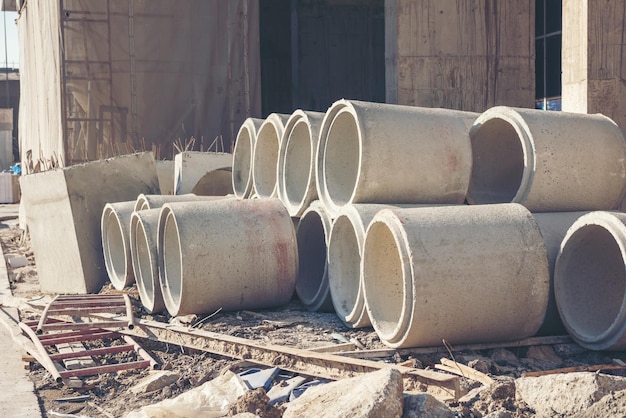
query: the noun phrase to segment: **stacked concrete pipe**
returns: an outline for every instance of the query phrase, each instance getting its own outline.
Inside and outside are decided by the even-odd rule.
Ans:
[[[272,198],[277,197],[277,181],[278,159],[280,144],[285,129],[285,125],[288,121],[290,115],[271,113],[266,119],[258,130],[256,141],[254,148],[252,171],[253,186],[255,194],[261,198]]]
[[[152,195],[140,194],[137,199],[134,208],[135,211],[160,208],[166,203],[196,201],[205,201],[226,198],[223,196],[198,196],[194,194],[172,195]]]
[[[312,311],[333,312],[333,306],[330,294],[328,275],[328,240],[330,236],[332,221],[325,208],[319,201],[314,201],[305,211],[299,221],[296,232],[299,258],[299,264],[296,285],[296,292],[300,300],[306,308]]]
[[[301,217],[306,208],[317,198],[315,175],[315,160],[319,138],[319,132],[325,114],[320,112],[312,112],[296,110],[289,119],[280,145],[278,162],[277,193],[292,217]]]
[[[373,325],[384,344],[396,348],[440,345],[443,339],[453,344],[518,340],[535,334],[544,320],[549,294],[549,271],[546,250],[537,224],[529,211],[519,204],[468,206],[462,205],[432,208],[398,209],[384,209],[375,216],[367,229],[363,251],[362,272],[367,310]]]
[[[553,212],[549,213],[532,213],[539,228],[546,248],[550,277],[550,290],[548,303],[545,318],[541,327],[537,332],[538,336],[557,335],[563,335],[566,331],[560,318],[557,307],[554,289],[554,275],[556,260],[558,256],[562,242],[568,230],[576,220],[587,212]]]
[[[474,113],[443,109],[435,109],[343,100],[339,100],[329,108],[323,120],[316,159],[316,179],[319,198],[331,216],[335,217],[342,206],[352,203],[374,203],[459,204],[464,202],[470,178],[472,161],[469,129],[478,115]]]
[[[360,328],[370,326],[371,322],[366,310],[360,266],[362,251],[366,228],[370,222],[380,210],[394,207],[390,205],[374,204],[355,204],[344,206],[333,223],[328,242],[328,279],[331,298],[335,311],[340,319],[348,326],[352,328]]]
[[[160,276],[163,295],[167,310],[172,316],[196,313],[212,312],[218,309],[233,310],[275,307],[289,302],[293,294],[298,266],[298,256],[295,233],[290,215],[278,199],[261,199],[255,200],[224,199],[205,202],[186,202],[165,204],[160,212],[158,246],[163,268]]]
[[[241,198],[248,198],[253,190],[252,174],[253,156],[258,130],[264,121],[263,119],[247,118],[240,128],[237,135],[233,154],[232,175],[233,191],[236,197]]]
[[[145,309],[151,313],[157,313],[163,311],[165,307],[162,295],[159,279],[158,240],[158,222],[160,213],[160,209],[148,209],[134,212],[131,218],[130,233],[131,253],[132,257],[133,269],[141,302]]]
[[[579,218],[568,231],[564,239],[556,262],[554,282],[557,306],[565,327],[572,338],[583,347],[594,350],[622,350],[626,348],[626,213],[596,211],[587,214]]]
[[[101,218],[101,228],[103,252],[106,269],[111,283],[115,289],[121,290],[125,287],[129,286],[135,281],[132,265],[131,252],[128,238],[130,221],[135,205],[135,201],[107,203],[103,210]]]
[[[477,118],[470,132],[473,160],[473,168],[467,199],[470,204],[481,204],[514,202],[522,204],[534,212],[593,210],[608,210],[616,208],[623,196],[626,185],[626,145],[622,132],[612,120],[602,115],[591,115],[502,107],[495,107],[486,111]]]

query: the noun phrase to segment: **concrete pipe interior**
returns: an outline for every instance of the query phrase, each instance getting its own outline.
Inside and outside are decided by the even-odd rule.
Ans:
[[[595,340],[609,329],[620,313],[626,292],[626,284],[625,261],[615,237],[604,227],[591,224],[580,228],[567,240],[557,263],[558,287],[557,301],[560,314],[566,324],[584,339],[590,341]]]
[[[253,176],[254,188],[259,197],[272,197],[276,188],[278,155],[279,155],[280,138],[279,133],[273,123],[265,122],[259,130],[254,151]]]
[[[310,181],[313,170],[313,162],[311,146],[311,140],[309,128],[305,120],[301,119],[295,124],[289,137],[286,147],[283,172],[286,196],[290,204],[297,207],[304,200]]]
[[[251,133],[248,127],[244,123],[239,132],[236,141],[233,158],[232,175],[232,183],[234,194],[239,198],[245,198],[250,193],[251,185],[253,141]]]
[[[131,229],[133,233],[134,240],[131,246],[133,263],[137,285],[139,289],[143,305],[147,307],[154,307],[155,291],[154,286],[155,278],[153,274],[154,270],[152,266],[156,266],[156,260],[153,260],[152,251],[148,242],[147,233],[142,222],[135,216],[133,216]]]
[[[105,215],[105,224],[103,230],[103,236],[106,267],[111,281],[115,288],[123,288],[126,282],[127,270],[127,245],[119,219],[112,208],[107,208]]]
[[[373,325],[381,339],[390,340],[397,332],[398,327],[402,325],[401,321],[405,298],[405,272],[402,257],[403,251],[398,245],[393,233],[387,224],[380,222],[373,222],[368,229],[363,249],[362,258],[363,281],[368,312]]]
[[[468,199],[472,204],[508,203],[513,201],[521,188],[525,166],[525,156],[523,146],[515,127],[503,119],[495,118],[486,121],[471,134],[471,139],[473,162],[472,173],[468,193]]]
[[[361,146],[357,121],[355,116],[347,109],[342,109],[335,117],[329,130],[326,140],[323,166],[325,187],[328,196],[335,205],[340,206],[350,203],[356,188],[360,168]]]
[[[169,208],[164,208],[161,217],[162,220],[165,215],[165,219],[162,236],[162,259],[163,264],[162,291],[168,312],[173,316],[177,315],[181,303],[182,293],[183,268],[182,261],[182,248],[180,243],[178,227],[175,216]]]
[[[348,216],[342,215],[337,218],[333,224],[328,250],[329,264],[329,283],[331,290],[331,295],[335,309],[338,315],[344,319],[352,315],[355,310],[360,289],[360,271],[361,257],[357,235],[353,225]]]
[[[297,294],[305,305],[314,303],[316,298],[321,290],[323,279],[327,269],[327,249],[325,233],[322,220],[320,215],[314,211],[310,211],[301,219],[297,231],[297,239],[299,259],[298,274],[296,285]]]

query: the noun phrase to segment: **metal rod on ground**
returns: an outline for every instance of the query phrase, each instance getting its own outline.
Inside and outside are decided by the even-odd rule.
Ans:
[[[49,372],[57,383],[62,383],[63,379],[47,353],[46,350],[39,340],[37,334],[30,327],[25,324],[20,322],[19,326],[22,331],[27,334],[30,339],[35,346],[39,353],[39,357],[41,357],[37,359],[42,366]]]

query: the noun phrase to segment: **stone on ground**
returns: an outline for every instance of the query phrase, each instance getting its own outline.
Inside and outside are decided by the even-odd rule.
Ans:
[[[588,372],[575,372],[577,373],[557,374],[548,375],[537,377],[524,377],[516,379],[516,397],[524,401],[530,408],[534,409],[537,417],[552,417],[558,415],[570,416],[585,410],[605,396],[612,392],[626,389],[626,378],[622,377]]]
[[[163,388],[177,381],[179,377],[179,373],[171,371],[158,371],[156,372],[151,372],[147,377],[140,381],[140,382],[130,389],[135,394],[152,392]]]
[[[285,418],[325,417],[342,418],[386,418],[401,417],[403,408],[403,389],[402,376],[398,370],[389,368],[366,374],[361,376],[320,385],[309,388],[306,392],[288,405],[283,416]]]
[[[443,403],[429,394],[424,393],[422,394],[415,394],[404,397],[404,410],[401,418],[454,418],[456,414]]]

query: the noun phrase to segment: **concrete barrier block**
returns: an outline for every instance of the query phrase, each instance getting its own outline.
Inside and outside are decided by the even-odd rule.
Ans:
[[[151,194],[158,193],[159,187],[152,153],[141,153],[112,158],[39,173],[22,176],[20,180],[27,223],[37,264],[41,292],[80,294],[97,292],[107,279],[101,240],[100,219],[105,203],[133,200],[141,193]]]
[[[175,187],[175,194],[181,194],[192,193],[197,183],[208,173],[218,170],[224,170],[228,171],[232,169],[233,155],[228,153],[199,152],[189,151],[178,153],[175,157],[175,177],[174,181]]]
[[[155,164],[160,190],[160,195],[173,195],[175,191],[175,185],[174,181],[175,173],[175,162],[171,160],[155,160]]]

